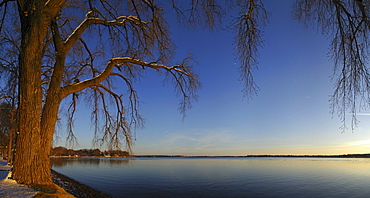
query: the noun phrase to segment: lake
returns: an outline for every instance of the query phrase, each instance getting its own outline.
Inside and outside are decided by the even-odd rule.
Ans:
[[[357,197],[370,197],[370,159],[364,158],[257,158],[231,157],[209,158],[158,157],[136,158],[99,158],[84,157],[80,158],[52,158],[52,166],[54,170],[114,197],[226,197]]]

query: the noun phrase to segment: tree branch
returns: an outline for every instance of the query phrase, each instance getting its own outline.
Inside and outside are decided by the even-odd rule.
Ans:
[[[242,7],[241,16],[236,19],[232,24],[236,35],[234,38],[234,44],[237,46],[236,51],[238,58],[241,62],[240,71],[240,76],[245,85],[244,88],[245,96],[251,97],[256,94],[259,88],[255,83],[252,74],[253,70],[258,69],[258,58],[259,56],[258,49],[263,46],[262,31],[259,27],[261,26],[265,26],[268,20],[268,14],[264,7],[263,2],[259,0],[250,0],[242,3],[238,6]]]
[[[12,1],[16,1],[14,0],[4,0],[0,2],[0,7],[1,7],[5,4]]]
[[[83,33],[88,27],[89,25],[96,24],[100,24],[106,26],[123,26],[129,21],[134,23],[135,24],[142,24],[146,22],[144,22],[139,20],[137,17],[133,16],[121,16],[114,20],[109,21],[98,18],[89,18],[93,13],[93,11],[91,11],[86,14],[86,18],[71,34],[65,41],[66,49],[69,50],[80,37]]]
[[[61,53],[65,54],[63,47],[61,36],[56,21],[53,20],[51,23],[51,27],[53,39],[54,44],[55,48],[55,51],[58,52],[58,55],[61,55]]]
[[[347,129],[347,119],[349,113],[351,116],[351,130],[353,131],[358,126],[359,122],[356,115],[358,111],[369,108],[370,94],[370,74],[366,65],[368,62],[369,38],[368,40],[369,28],[369,20],[363,3],[368,1],[360,1],[358,0],[344,1],[337,0],[327,1],[301,0],[296,3],[296,16],[298,20],[308,23],[316,24],[321,29],[323,34],[331,38],[331,46],[330,50],[331,58],[334,62],[334,73],[332,79],[335,79],[335,88],[330,100],[331,104],[331,113],[337,113],[342,122],[341,128],[344,133]]]
[[[45,12],[49,14],[53,17],[60,11],[62,7],[66,2],[66,0],[48,0],[45,4]]]
[[[176,66],[170,67],[160,64],[154,64],[142,61],[142,60],[132,58],[128,57],[120,57],[116,58],[112,58],[108,63],[103,72],[98,75],[97,76],[90,79],[69,85],[66,86],[62,88],[62,98],[66,97],[67,96],[72,93],[80,91],[88,87],[95,85],[97,85],[108,77],[115,66],[120,67],[124,65],[128,65],[129,66],[133,64],[136,65],[140,65],[145,67],[149,67],[154,69],[158,69],[173,70],[180,73],[187,75],[190,75],[187,72],[179,68],[181,66]]]

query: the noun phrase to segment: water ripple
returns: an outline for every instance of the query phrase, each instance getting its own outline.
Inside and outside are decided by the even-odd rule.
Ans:
[[[313,158],[307,159],[264,158],[240,159],[219,158],[215,159],[193,158],[189,159],[179,158],[157,158],[155,159],[139,159],[128,161],[116,161],[119,159],[89,159],[71,160],[67,162],[54,164],[53,168],[57,171],[99,190],[117,197],[247,197],[370,197],[370,161],[359,159],[317,159]]]

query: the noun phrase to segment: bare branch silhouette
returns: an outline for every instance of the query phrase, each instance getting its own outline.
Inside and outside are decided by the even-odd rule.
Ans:
[[[369,58],[370,30],[370,24],[369,11],[370,1],[349,0],[343,1],[335,0],[327,1],[305,0],[301,0],[296,3],[295,14],[298,20],[305,22],[308,25],[315,25],[321,29],[322,33],[331,39],[330,55],[335,64],[333,79],[336,83],[333,95],[331,97],[331,109],[332,113],[337,112],[343,124],[342,127],[343,133],[347,128],[347,123],[346,119],[348,112],[351,117],[351,130],[353,131],[359,124],[356,114],[364,108],[367,108],[370,101],[370,74],[367,66]]]

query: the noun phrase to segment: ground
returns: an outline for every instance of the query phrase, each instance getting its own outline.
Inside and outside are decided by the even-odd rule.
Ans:
[[[14,180],[10,179],[11,173],[10,168],[5,160],[0,160],[0,197],[9,198],[29,198],[33,197],[40,198],[44,197],[65,198],[74,198],[74,196],[68,193],[62,188],[56,185],[57,184],[53,184],[46,186],[32,186],[18,184]]]
[[[8,166],[6,161],[2,160],[0,160],[0,197],[7,197],[11,198],[14,197],[23,198],[27,198],[35,196],[38,192],[33,189],[28,187],[29,186],[17,184],[14,180],[9,179],[10,175],[10,167]]]

